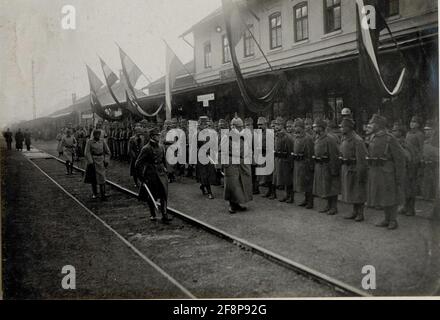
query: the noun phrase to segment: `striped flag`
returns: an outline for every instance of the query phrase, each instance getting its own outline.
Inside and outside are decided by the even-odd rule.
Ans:
[[[363,87],[378,93],[383,97],[393,97],[398,95],[402,89],[404,78],[406,74],[406,68],[402,69],[399,77],[394,87],[390,89],[385,83],[379,67],[377,52],[380,32],[383,28],[387,27],[386,23],[381,14],[382,9],[380,5],[383,1],[373,0],[356,0],[357,8],[357,28],[358,38],[359,60],[359,66],[360,82]],[[368,8],[375,8],[375,14],[374,18],[376,23],[375,30],[369,25],[367,16]]]

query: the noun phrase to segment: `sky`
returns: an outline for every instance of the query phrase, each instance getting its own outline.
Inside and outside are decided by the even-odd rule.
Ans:
[[[221,5],[221,0],[0,0],[0,127],[17,121],[33,119],[32,88],[32,61],[34,61],[35,98],[38,117],[44,116],[71,104],[72,93],[76,93],[78,97],[88,94],[89,88],[85,66],[86,62],[104,81],[99,61],[98,54],[117,74],[121,67],[116,41],[148,77],[156,79],[163,75],[165,70],[165,49],[162,38],[166,40],[181,60],[185,63],[193,59],[193,49],[178,36]],[[71,5],[75,8],[76,30],[63,30],[61,22],[63,17],[62,8],[66,5]],[[188,40],[193,41],[189,35]]]

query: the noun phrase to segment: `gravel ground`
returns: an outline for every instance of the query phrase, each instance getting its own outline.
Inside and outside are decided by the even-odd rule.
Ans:
[[[6,182],[7,188],[5,205],[6,211],[4,223],[5,247],[4,254],[6,298],[103,298],[114,297],[145,298],[182,297],[182,293],[141,260],[119,240],[76,204],[17,152],[6,155]],[[243,250],[206,232],[175,219],[170,226],[149,222],[146,218],[146,207],[131,198],[114,190],[109,190],[111,201],[103,203],[89,198],[90,194],[89,188],[81,182],[80,175],[65,176],[63,165],[54,160],[37,159],[33,161],[120,233],[197,297],[202,298],[216,298],[328,296],[337,296],[341,293],[281,267],[259,256]],[[71,264],[77,268],[78,288],[74,293],[60,289],[60,265]]]
[[[363,275],[361,271],[363,266],[370,265],[375,266],[377,278],[377,289],[368,293],[375,295],[438,295],[440,286],[440,221],[431,217],[432,202],[424,201],[417,201],[417,217],[398,216],[400,228],[390,232],[373,225],[382,218],[382,212],[370,209],[366,210],[366,221],[362,223],[344,220],[342,216],[348,213],[351,208],[339,202],[340,215],[330,217],[313,210],[306,210],[297,206],[264,199],[257,195],[250,204],[248,212],[231,216],[227,214],[227,205],[222,199],[222,187],[213,187],[215,199],[209,200],[201,195],[198,185],[192,179],[184,179],[178,183],[170,184],[170,205],[194,217],[234,235],[245,239],[300,263],[359,288]],[[128,174],[128,165],[114,160],[110,166],[108,178],[132,189],[132,182]],[[54,143],[39,145],[44,149],[54,152]],[[318,200],[316,204],[319,208],[323,202]],[[303,200],[297,197],[298,202]]]

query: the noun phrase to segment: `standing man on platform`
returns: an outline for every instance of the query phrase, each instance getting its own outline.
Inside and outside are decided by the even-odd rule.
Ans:
[[[12,140],[12,133],[8,127],[7,129],[3,134],[4,137],[6,141],[7,145],[7,150],[11,150]]]
[[[321,213],[326,213],[329,215],[335,215],[338,211],[337,207],[338,195],[340,192],[340,170],[339,149],[335,138],[326,133],[326,124],[324,120],[320,119],[316,119],[313,125],[313,128],[316,136],[314,148],[314,159],[315,163],[313,189],[313,194],[327,200],[327,206],[319,211]]]
[[[298,119],[294,121],[295,134],[293,144],[293,152],[292,154],[294,162],[293,171],[293,180],[294,192],[304,193],[305,195],[304,201],[298,205],[312,210],[314,203],[313,191],[314,165],[313,159],[314,151],[314,145],[313,138],[305,132],[305,125],[303,120]]]
[[[134,130],[135,134],[130,138],[129,143],[128,149],[130,160],[130,176],[132,176],[135,184],[135,188],[139,188],[138,181],[138,174],[135,165],[137,159],[143,147],[144,143],[144,138],[142,135],[142,130],[140,126],[136,126]]]
[[[168,181],[166,167],[165,149],[163,145],[159,143],[160,133],[156,127],[149,130],[150,140],[142,149],[138,158],[135,164],[135,167],[139,175],[139,178],[144,185],[140,186],[139,196],[139,200],[147,202],[150,210],[150,220],[155,221],[156,219],[156,208],[159,209],[155,203],[158,199],[160,202],[160,209],[162,218],[162,222],[167,223],[171,220],[168,216],[167,211],[168,185]]]
[[[24,134],[24,138],[26,146],[27,151],[30,151],[31,143],[31,134],[29,130],[30,129],[26,129]]]
[[[341,125],[342,129],[342,136],[340,148],[342,168],[341,169],[341,187],[342,201],[353,205],[353,210],[351,214],[345,217],[345,219],[354,219],[355,221],[360,222],[364,220],[364,204],[366,201],[366,194],[367,172],[368,168],[366,159],[367,155],[367,149],[363,140],[354,130],[355,124],[354,120],[346,116],[342,121]]]
[[[222,145],[222,149],[226,148],[229,139],[229,164],[224,165],[225,184],[224,193],[224,199],[229,202],[229,213],[234,214],[238,211],[244,211],[248,209],[240,205],[252,201],[252,187],[251,164],[245,164],[244,159],[245,159],[252,155],[245,154],[246,150],[251,150],[251,148],[245,148],[244,145],[245,141],[242,134],[243,126],[243,121],[239,118],[234,118],[231,122],[231,130],[229,136],[223,137]],[[240,164],[233,164],[238,162]]]
[[[261,150],[254,150],[254,152],[258,152],[260,154],[264,157],[266,156],[266,137],[267,123],[267,119],[264,117],[259,117],[257,121],[257,125],[258,127],[262,132],[262,141]],[[257,184],[255,188],[255,190],[258,194],[260,193],[259,188],[260,185],[264,185],[271,184],[272,179],[272,175],[265,175],[257,177]]]
[[[403,151],[398,142],[386,129],[386,118],[382,116],[375,114],[370,121],[367,134],[371,134],[368,147],[369,157],[367,160],[369,164],[367,190],[367,205],[371,207],[376,207],[383,208],[385,216],[383,221],[377,224],[378,227],[386,227],[390,230],[398,228],[397,217],[397,207],[404,202],[403,196],[404,170],[405,163]]]
[[[24,137],[22,132],[20,128],[19,128],[17,132],[15,134],[15,138],[16,150],[18,151],[22,151],[23,149],[23,143]]]

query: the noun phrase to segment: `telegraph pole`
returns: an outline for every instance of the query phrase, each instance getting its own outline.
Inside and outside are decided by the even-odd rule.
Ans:
[[[36,117],[36,105],[35,88],[35,83],[34,66],[34,60],[32,60],[32,91],[33,109],[33,118],[35,121]]]

